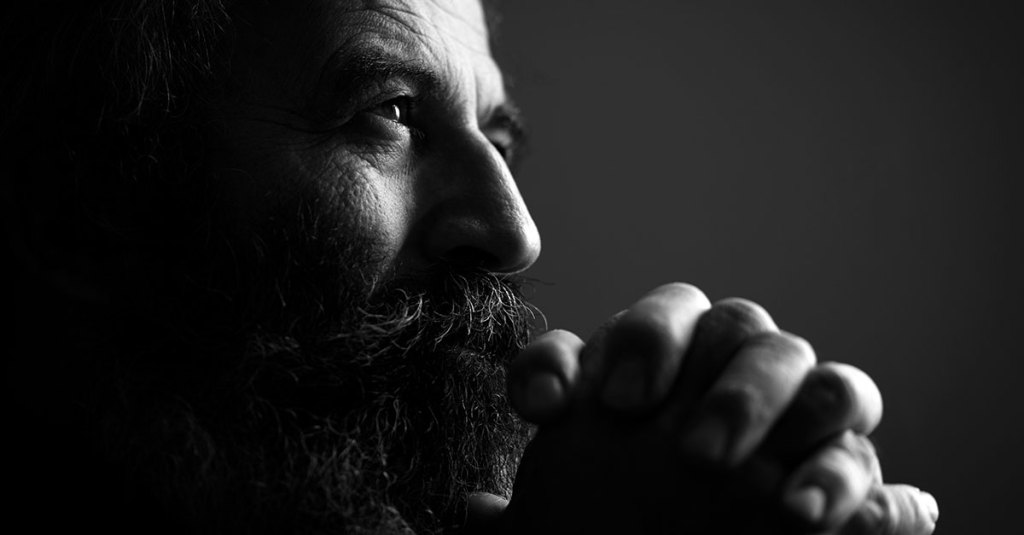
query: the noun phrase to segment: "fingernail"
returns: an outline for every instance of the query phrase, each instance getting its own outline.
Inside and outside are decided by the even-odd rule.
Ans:
[[[643,361],[633,358],[627,358],[618,362],[609,375],[602,392],[602,397],[605,403],[611,407],[619,409],[626,409],[637,408],[646,400],[647,386],[646,370]]]
[[[795,490],[787,494],[784,499],[785,503],[790,509],[793,512],[811,524],[817,524],[822,520],[825,514],[827,505],[827,496],[822,488],[815,486],[807,486]]]
[[[936,499],[929,493],[922,491],[921,494],[921,500],[933,523],[936,523],[939,517],[939,508]]]
[[[557,409],[564,400],[564,389],[561,381],[557,375],[545,372],[539,373],[530,378],[525,389],[525,399],[527,407],[532,411],[543,412],[549,412]]]
[[[684,452],[699,459],[717,462],[724,460],[727,454],[729,435],[729,429],[721,418],[714,416],[706,416],[684,435],[683,444]]]

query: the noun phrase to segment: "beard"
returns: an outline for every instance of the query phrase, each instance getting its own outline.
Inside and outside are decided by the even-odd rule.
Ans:
[[[184,299],[157,314],[164,319],[159,343],[150,336],[96,376],[113,385],[99,424],[100,450],[125,468],[127,493],[142,493],[185,531],[211,533],[326,533],[437,532],[464,522],[466,495],[477,490],[507,496],[530,430],[513,413],[505,396],[507,364],[526,345],[536,317],[513,278],[444,266],[406,278],[367,275],[380,272],[371,242],[338,238],[352,233],[301,226],[286,230],[269,230],[257,240],[259,254],[245,262],[251,277],[225,284],[221,274],[203,279],[222,281],[195,289],[196,274],[173,278]],[[228,269],[216,268],[217,273],[239,273],[238,259]],[[194,257],[206,262],[217,256],[206,251]]]

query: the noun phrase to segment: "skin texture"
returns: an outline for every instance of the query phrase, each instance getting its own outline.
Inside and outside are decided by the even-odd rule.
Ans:
[[[471,500],[473,523],[506,532],[637,530],[652,532],[713,529],[728,532],[776,530],[865,532],[863,526],[889,522],[893,533],[928,533],[934,526],[927,499],[901,487],[882,487],[876,456],[864,436],[878,423],[882,405],[874,384],[860,372],[845,366],[818,364],[807,342],[779,330],[760,306],[738,299],[711,304],[696,287],[676,284],[659,287],[614,318],[586,344],[570,333],[552,331],[537,339],[514,364],[510,386],[512,401],[523,416],[541,426],[521,465],[510,507],[499,497],[479,494]],[[411,273],[441,261],[466,263],[497,273],[513,273],[528,267],[540,253],[538,233],[517,190],[503,155],[514,150],[506,118],[509,106],[499,70],[488,52],[487,35],[479,5],[474,1],[389,3],[313,2],[293,10],[267,9],[250,13],[233,72],[247,98],[224,107],[219,165],[236,171],[240,229],[293,199],[312,196],[333,201],[337,227],[375,245],[380,272]],[[362,85],[347,84],[360,57],[371,57],[392,74]],[[406,66],[430,76],[403,73]]]
[[[555,532],[618,531],[724,533],[931,533],[938,517],[934,499],[911,486],[883,485],[878,460],[866,436],[880,421],[882,405],[876,385],[862,372],[845,364],[817,363],[807,342],[779,330],[763,308],[745,300],[729,299],[710,305],[702,293],[690,285],[672,284],[657,288],[611,320],[586,343],[566,331],[552,331],[536,339],[513,365],[510,393],[521,414],[541,427],[521,466],[513,496],[504,518],[509,532],[536,530]],[[557,376],[562,397],[530,386],[537,377]],[[674,381],[650,381],[667,370],[680,370]],[[495,505],[484,502],[480,508],[494,510]]]
[[[329,216],[353,239],[374,243],[380,277],[390,271],[402,277],[442,262],[468,264],[497,274],[523,271],[537,258],[541,246],[538,232],[519,193],[502,153],[514,150],[513,131],[505,122],[507,99],[500,71],[490,55],[482,11],[476,2],[304,2],[295,9],[271,6],[247,15],[253,25],[244,27],[232,69],[244,98],[223,105],[220,167],[237,170],[229,187],[240,198],[238,220],[243,228],[299,198],[319,197],[335,208]],[[401,73],[379,77],[384,68],[421,70],[432,78],[425,80]],[[354,73],[361,58],[372,57],[377,73]],[[362,81],[369,74],[378,79]]]
[[[121,413],[111,410],[116,448],[103,453],[136,468],[140,486],[163,493],[148,503],[212,532],[337,531],[358,525],[352,520],[370,503],[371,529],[446,528],[462,521],[451,501],[468,502],[468,531],[508,533],[569,532],[805,533],[930,533],[937,516],[933,499],[911,487],[884,485],[877,457],[867,436],[880,420],[882,405],[875,383],[853,367],[819,362],[807,341],[782,331],[758,305],[737,298],[713,303],[693,286],[675,283],[656,288],[607,322],[588,342],[560,330],[541,335],[511,363],[507,385],[511,404],[537,430],[517,469],[512,499],[478,491],[502,492],[511,471],[494,460],[513,461],[525,432],[515,423],[501,394],[507,361],[526,341],[525,310],[509,280],[537,260],[539,235],[511,176],[518,126],[498,68],[490,54],[484,15],[477,1],[368,1],[256,2],[234,8],[225,90],[203,102],[203,165],[208,166],[217,239],[210,248],[220,264],[208,280],[201,268],[181,276],[196,294],[170,294],[171,284],[137,300],[165,314],[127,324],[132,344],[111,336],[127,358],[102,362],[131,379],[108,394]],[[195,240],[181,239],[178,250],[205,253],[200,225]],[[285,503],[276,525],[259,515]],[[226,306],[205,311],[196,293]],[[154,266],[175,255],[155,249]],[[315,520],[304,526],[290,505]],[[192,254],[194,262],[216,264],[204,254]],[[254,316],[223,320],[228,312]]]

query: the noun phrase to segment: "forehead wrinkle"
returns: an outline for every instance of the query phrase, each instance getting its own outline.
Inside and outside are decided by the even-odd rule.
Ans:
[[[367,28],[347,37],[328,57],[321,70],[320,79],[321,91],[328,91],[328,95],[339,96],[349,96],[357,92],[356,88],[371,84],[381,83],[392,77],[403,79],[434,100],[446,102],[452,108],[457,108],[458,81],[444,74],[434,65],[415,52],[407,50],[410,46],[387,35],[383,35],[375,28]]]
[[[378,13],[387,20],[394,22],[419,39],[424,49],[436,56],[430,45],[430,33],[435,34],[439,43],[448,40],[459,45],[466,50],[482,56],[493,64],[490,50],[489,35],[483,11],[478,2],[470,1],[469,4],[477,8],[473,10],[473,14],[463,14],[449,3],[432,0],[428,3],[445,16],[461,23],[456,25],[458,32],[437,23],[434,19],[409,6],[409,2],[401,2],[401,5],[392,5],[386,1],[376,0],[364,5],[363,10]]]
[[[396,23],[400,26],[405,28],[411,34],[423,39],[427,38],[426,32],[412,23],[417,20],[430,22],[414,10],[409,8],[401,8],[397,6],[383,6],[373,11],[380,14],[388,20]]]
[[[491,55],[486,24],[480,4],[474,3],[472,12],[463,13],[453,4],[433,0],[422,3],[414,3],[402,0],[364,0],[359,2],[338,4],[329,18],[328,27],[333,27],[337,40],[328,63],[336,65],[354,51],[376,49],[393,53],[396,57],[436,72],[443,83],[441,87],[445,100],[453,104],[459,100],[466,100],[478,121],[484,119],[507,100],[503,76]],[[442,24],[439,20],[448,17],[455,25]],[[461,49],[463,54],[448,52]]]
[[[463,26],[471,30],[484,44],[484,49],[489,51],[488,32],[487,25],[482,10],[475,10],[475,15],[472,19],[449,6],[445,3],[437,0],[430,0],[430,3],[434,5],[439,10],[445,13],[446,15],[463,23]],[[475,1],[472,5],[479,6]],[[484,50],[476,49],[480,51]]]
[[[337,13],[332,24],[344,38],[333,55],[344,56],[344,47],[364,48],[369,44],[374,44],[383,49],[402,52],[411,57],[433,56],[434,61],[438,59],[430,44],[430,37],[426,30],[429,24],[416,24],[416,20],[429,23],[429,20],[410,8],[402,8],[380,0],[363,2],[360,7],[343,10]],[[365,39],[366,35],[373,35],[373,38]]]

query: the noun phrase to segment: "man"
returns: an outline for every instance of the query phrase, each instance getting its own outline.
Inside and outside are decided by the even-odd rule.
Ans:
[[[816,363],[807,343],[778,329],[763,309],[742,299],[712,303],[692,285],[667,284],[642,297],[584,342],[571,333],[550,330],[527,344],[535,314],[519,295],[515,276],[538,258],[540,238],[509,171],[522,129],[489,50],[484,12],[476,0],[432,1],[175,2],[167,1],[22,6],[6,16],[7,50],[19,50],[5,70],[3,142],[13,164],[6,191],[11,262],[22,269],[10,289],[20,317],[8,370],[17,514],[44,530],[58,525],[130,532],[430,532],[459,528],[480,532],[930,533],[938,513],[932,498],[911,487],[884,485],[867,435],[879,421],[882,401],[871,379],[849,366]],[[535,435],[516,415],[538,426]]]

